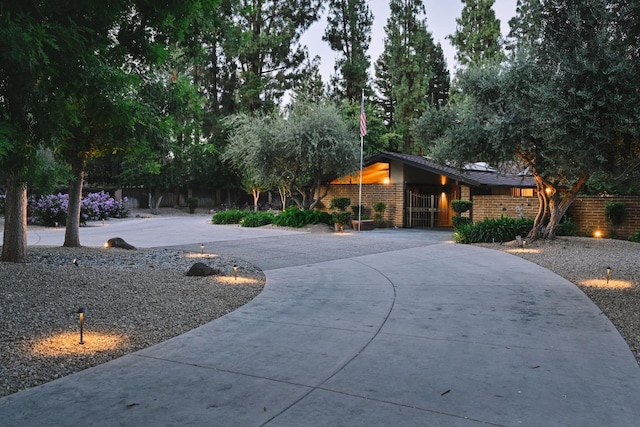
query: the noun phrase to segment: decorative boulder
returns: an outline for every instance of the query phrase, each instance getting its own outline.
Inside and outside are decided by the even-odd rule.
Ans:
[[[196,262],[198,263],[193,264],[191,268],[186,272],[185,276],[198,276],[203,277],[220,274],[220,269],[215,269],[201,262]]]
[[[117,237],[116,238],[112,238],[107,241],[106,248],[110,248],[114,247],[119,248],[131,250],[137,249],[133,246],[127,243],[124,239]]]

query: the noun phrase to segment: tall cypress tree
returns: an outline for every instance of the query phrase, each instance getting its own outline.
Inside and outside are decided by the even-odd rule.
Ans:
[[[444,60],[442,53],[434,44],[431,33],[427,31],[426,18],[419,18],[425,15],[425,8],[422,0],[390,0],[390,16],[385,27],[384,51],[376,63],[376,85],[380,94],[380,106],[384,113],[383,118],[390,133],[398,134],[402,140],[402,147],[395,148],[407,153],[412,152],[412,138],[410,130],[415,119],[421,116],[430,103],[437,104],[443,96],[442,92],[447,88],[448,74],[443,72]]]
[[[464,5],[460,17],[456,19],[457,26],[454,34],[447,37],[457,49],[456,59],[461,66],[495,59],[500,60],[504,58],[501,43],[500,21],[496,17],[493,8],[494,0],[461,0]]]
[[[328,42],[332,50],[340,52],[341,56],[337,60],[335,66],[336,73],[332,79],[333,92],[340,99],[346,99],[353,102],[359,102],[362,90],[367,86],[368,75],[367,71],[370,65],[370,58],[367,54],[371,38],[371,29],[373,21],[373,15],[365,0],[329,0],[329,11],[327,19],[328,23],[323,36],[323,40]]]

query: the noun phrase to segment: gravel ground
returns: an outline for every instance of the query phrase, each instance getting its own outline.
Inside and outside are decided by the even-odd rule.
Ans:
[[[95,248],[29,247],[30,262],[26,264],[0,263],[0,396],[8,395],[99,364],[168,339],[195,328],[242,306],[259,294],[266,280],[260,270],[239,259],[162,249],[128,250]],[[617,327],[640,363],[640,245],[627,241],[573,237],[562,237],[550,242],[542,241],[528,243],[524,250],[516,247],[515,242],[477,245],[511,253],[543,266],[574,283],[590,297]],[[185,277],[184,273],[198,260],[221,270],[221,275],[204,278]],[[86,309],[83,340],[85,345],[79,345],[79,316],[77,312],[81,306]],[[605,267],[611,267],[611,276],[607,284]],[[331,232],[326,227],[304,231]],[[233,265],[240,266],[236,279],[233,273]]]
[[[211,255],[162,249],[134,250],[94,248],[30,247],[28,264],[0,263],[0,397],[106,362],[123,355],[161,342],[195,328],[234,310],[250,301],[262,291],[265,281],[264,273],[241,260]],[[185,272],[196,262],[202,262],[221,271],[220,275],[205,277],[186,277]],[[83,328],[83,345],[79,344],[79,307],[86,309]],[[239,266],[235,277],[233,265]]]
[[[640,365],[640,244],[628,241],[608,239],[598,239],[582,237],[559,237],[552,241],[543,241],[527,242],[523,248],[518,248],[515,242],[500,244],[481,244],[477,245],[511,253],[535,263],[563,277],[578,286],[600,309],[613,323],[627,342]],[[611,269],[609,281],[607,279],[607,266]]]

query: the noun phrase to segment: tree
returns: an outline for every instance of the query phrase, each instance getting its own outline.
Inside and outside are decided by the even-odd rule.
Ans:
[[[333,77],[332,82],[336,98],[343,99],[353,102],[359,102],[362,91],[367,88],[368,75],[367,71],[370,65],[370,60],[367,52],[371,38],[371,29],[373,21],[373,15],[365,0],[329,0],[328,7],[327,26],[322,39],[328,42],[332,50],[339,52],[341,56],[336,60],[335,69],[336,73]]]
[[[277,106],[285,91],[291,88],[293,82],[298,76],[296,71],[306,58],[306,50],[298,43],[302,33],[319,18],[321,0],[294,0],[283,2],[272,0],[235,0],[233,11],[230,17],[234,25],[225,41],[224,54],[236,61],[238,83],[237,94],[240,105],[239,111],[271,111]]]
[[[628,36],[629,28],[620,25],[623,15],[606,0],[587,0],[577,3],[566,0],[549,0],[543,5],[539,33],[518,45],[513,56],[504,65],[492,64],[470,68],[458,77],[463,98],[449,113],[442,114],[449,126],[442,126],[432,153],[440,159],[447,159],[457,164],[480,159],[495,164],[512,165],[515,159],[526,167],[536,180],[540,208],[528,237],[554,239],[561,218],[594,171],[615,174],[622,170],[637,169],[640,165],[640,144],[637,131],[640,119],[637,79],[640,64],[634,38]]]
[[[464,5],[460,17],[455,19],[457,24],[455,33],[447,37],[457,49],[456,59],[461,66],[478,63],[489,60],[502,60],[504,56],[500,40],[501,36],[500,27],[500,21],[496,17],[493,8],[494,0],[461,0]]]
[[[329,190],[321,191],[331,180],[357,170],[359,158],[358,145],[353,141],[358,139],[356,123],[349,127],[340,116],[335,107],[325,104],[314,106],[304,104],[295,106],[286,118],[282,116],[263,116],[253,117],[245,115],[236,116],[229,119],[228,123],[232,128],[228,147],[223,157],[238,169],[248,171],[257,182],[277,182],[281,191],[289,195],[301,209],[315,208]]]
[[[292,98],[294,103],[319,103],[326,99],[326,96],[321,74],[319,69],[320,63],[320,56],[316,56],[311,60],[306,61],[300,74],[300,78],[292,84],[293,94]]]
[[[421,116],[429,104],[442,96],[431,92],[432,88],[439,92],[443,86],[435,81],[434,63],[444,59],[439,56],[431,35],[427,30],[426,20],[418,18],[426,13],[422,0],[390,0],[390,16],[385,27],[384,51],[376,63],[376,85],[380,94],[380,105],[384,112],[383,118],[390,133],[401,135],[402,145],[399,149],[408,153],[413,151],[413,141],[410,129],[414,120]]]
[[[33,152],[42,144],[53,146],[85,133],[103,129],[105,122],[93,123],[86,119],[97,117],[87,107],[91,97],[102,93],[89,93],[82,83],[100,81],[94,77],[104,71],[102,63],[110,65],[116,63],[128,72],[142,69],[164,56],[165,48],[171,38],[184,32],[194,11],[203,6],[214,7],[213,1],[200,0],[157,3],[144,0],[125,2],[108,0],[99,3],[92,1],[70,4],[47,3],[28,1],[2,3],[0,52],[3,81],[0,85],[0,99],[4,106],[0,127],[5,155],[0,161],[5,164],[10,157],[12,166],[7,178],[7,198],[9,202],[3,245],[3,261],[26,262],[26,181]],[[76,161],[79,153],[69,152],[71,162]],[[90,85],[93,90],[109,89]]]

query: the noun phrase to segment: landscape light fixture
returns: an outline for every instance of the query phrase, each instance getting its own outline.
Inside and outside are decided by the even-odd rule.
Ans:
[[[200,251],[202,255],[204,252],[204,245],[202,242],[200,245]]]
[[[77,312],[79,316],[80,336],[80,340],[79,344],[84,346],[83,335],[83,327],[85,310],[84,307],[80,307]]]
[[[611,267],[607,266],[606,269],[606,283],[608,284],[610,279],[611,273]]]
[[[237,280],[237,278],[238,266],[234,264],[233,266],[234,274],[234,279]]]
[[[72,264],[76,267],[80,266],[79,265],[77,258],[74,258],[72,262]]]

